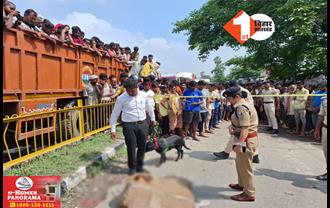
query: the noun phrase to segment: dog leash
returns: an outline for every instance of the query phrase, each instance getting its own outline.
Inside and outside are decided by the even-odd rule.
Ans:
[[[156,149],[159,147],[159,141],[158,139],[160,138],[161,130],[159,125],[158,125],[154,127],[151,132],[149,141],[153,143],[154,145],[155,143]],[[166,153],[168,150],[168,141],[167,143],[166,139],[161,140],[165,143],[165,147],[166,147],[162,152],[162,153]],[[157,138],[156,144],[155,142],[155,138]]]
[[[150,135],[148,142],[149,142],[155,145],[155,148],[158,149],[159,147],[158,139],[160,136],[160,128],[158,124],[157,127],[156,125],[153,129],[152,127]]]

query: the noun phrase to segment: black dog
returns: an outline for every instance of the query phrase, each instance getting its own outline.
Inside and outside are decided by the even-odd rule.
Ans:
[[[182,160],[183,156],[183,147],[189,150],[192,150],[186,146],[185,141],[183,138],[177,135],[173,135],[167,138],[162,138],[158,139],[158,148],[154,146],[155,149],[154,149],[157,153],[161,154],[161,156],[159,164],[160,165],[165,162],[166,162],[166,152],[174,148],[177,150],[178,154],[178,155],[175,161],[178,161],[180,157]],[[150,151],[153,149],[148,148],[147,152],[148,151]]]

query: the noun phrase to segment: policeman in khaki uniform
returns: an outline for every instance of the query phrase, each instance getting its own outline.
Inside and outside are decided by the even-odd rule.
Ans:
[[[226,90],[223,94],[234,107],[234,112],[231,117],[232,124],[229,128],[229,132],[232,136],[234,141],[233,149],[236,153],[236,166],[238,177],[238,184],[230,184],[229,187],[233,189],[243,191],[243,193],[236,195],[231,197],[232,200],[241,201],[255,201],[255,192],[254,175],[252,165],[253,156],[259,144],[257,133],[258,122],[258,116],[254,106],[250,103],[245,100],[243,94],[242,90],[238,87],[231,87]]]
[[[232,138],[230,138],[227,143],[225,150],[220,152],[215,152],[213,153],[217,158],[222,160],[227,159],[228,159],[230,154],[232,150],[233,142],[234,142]],[[239,85],[237,81],[236,80],[232,80],[229,82],[229,86],[232,87],[238,87],[242,90],[241,91],[246,93],[245,99],[247,103],[248,101],[254,108],[254,101],[251,92]],[[258,148],[257,148],[254,154],[253,159],[253,163],[260,163]],[[223,96],[223,95],[224,94],[220,95]]]
[[[272,132],[270,133],[274,135],[275,135],[279,133],[277,119],[276,121],[275,108],[275,100],[278,100],[278,97],[276,98],[272,96],[265,96],[263,99],[264,104],[264,108],[268,121],[269,128],[268,126],[267,130]],[[270,82],[266,82],[264,83],[265,89],[261,91],[263,95],[277,95],[278,93],[278,91],[270,86]]]
[[[320,110],[319,114],[318,119],[315,130],[314,135],[315,138],[318,139],[320,138],[320,133],[322,128],[322,144],[325,158],[327,164],[327,97],[323,97],[321,103]],[[324,174],[316,177],[316,179],[324,181],[328,180],[327,179],[327,173]]]

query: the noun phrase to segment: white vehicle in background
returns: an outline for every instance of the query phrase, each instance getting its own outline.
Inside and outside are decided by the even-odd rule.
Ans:
[[[175,74],[166,74],[162,75],[159,79],[160,81],[163,80],[168,80],[170,82],[174,80],[178,80]]]
[[[190,72],[179,72],[181,73],[177,73],[176,76],[178,81],[181,82],[184,80],[187,81],[192,81],[192,80],[196,81],[196,75],[194,73]]]
[[[190,72],[179,72],[181,73],[173,74],[165,74],[161,76],[159,80],[163,80],[165,79],[169,81],[176,80],[179,82],[188,81],[188,82],[194,80],[194,81],[198,81],[195,74]]]
[[[207,83],[211,83],[211,80],[209,79],[199,79]],[[196,81],[196,80],[195,79],[195,81]]]

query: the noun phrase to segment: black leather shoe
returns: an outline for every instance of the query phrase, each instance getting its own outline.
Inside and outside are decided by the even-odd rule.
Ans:
[[[254,155],[253,158],[253,163],[260,163],[260,161],[258,155]]]
[[[270,131],[272,131],[275,130],[271,127],[269,127],[265,130]]]
[[[319,180],[323,181],[327,181],[327,173],[325,173],[325,174],[317,176],[316,179]]]
[[[221,152],[217,152],[219,153],[215,152],[213,154],[220,159],[228,159],[229,158],[229,154],[223,151]]]
[[[279,134],[279,130],[277,129],[273,130],[271,133],[272,135],[276,135]]]
[[[132,175],[136,174],[136,170],[134,169],[130,169],[128,173],[128,175],[132,176]]]

